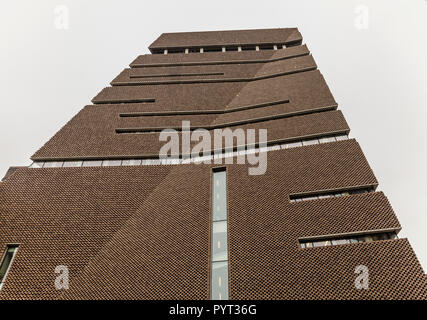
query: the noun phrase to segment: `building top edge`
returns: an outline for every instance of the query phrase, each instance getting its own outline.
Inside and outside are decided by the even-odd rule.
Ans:
[[[193,32],[187,32],[165,33],[161,34],[149,47],[150,51],[152,52],[157,49],[180,48],[202,47],[243,45],[249,45],[276,44],[302,41],[302,37],[297,28],[279,28],[275,29],[264,29],[242,30],[213,31]]]

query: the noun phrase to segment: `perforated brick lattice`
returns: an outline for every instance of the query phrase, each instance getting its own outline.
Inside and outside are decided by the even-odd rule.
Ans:
[[[12,169],[0,185],[0,255],[8,244],[20,244],[0,294],[0,299],[210,299],[211,170],[217,164],[180,164],[182,165]],[[32,157],[37,161],[61,161],[116,158],[125,159],[157,155],[161,146],[158,133],[117,133],[116,129],[180,126],[182,120],[191,121],[192,126],[209,126],[251,120],[238,128],[268,129],[269,142],[302,140],[348,133],[349,128],[323,77],[296,29],[273,29],[163,35],[149,48],[154,52],[192,48],[199,46],[252,46],[254,51],[160,54],[140,56],[93,99],[93,104],[84,108]],[[288,195],[360,187],[372,190],[378,183],[355,139],[267,152],[267,173],[257,176],[247,175],[250,165],[227,164],[229,295],[230,299],[426,299],[427,279],[408,241],[402,239],[300,249],[299,238],[386,230],[399,231],[401,227],[388,200],[381,191],[291,203]],[[70,289],[63,291],[55,289],[55,268],[58,264],[69,267]],[[363,265],[369,268],[369,291],[355,288],[355,267]],[[120,117],[121,113],[162,112],[198,111],[191,115]],[[255,45],[273,44],[295,46],[283,49],[255,51]],[[223,112],[254,105],[265,106],[230,112]],[[202,114],[214,110],[222,112]]]

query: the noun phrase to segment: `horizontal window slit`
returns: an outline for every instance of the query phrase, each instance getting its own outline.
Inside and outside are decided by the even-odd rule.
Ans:
[[[272,50],[274,49],[274,45],[272,44],[268,44],[270,45],[261,45],[259,46],[260,50]]]
[[[351,188],[328,191],[315,192],[304,194],[291,194],[289,197],[291,203],[305,201],[329,198],[339,197],[357,194],[369,193],[375,191],[375,186],[362,186],[364,187]]]
[[[262,122],[281,119],[286,118],[304,115],[302,114],[291,114],[280,114],[269,116],[250,119],[220,124],[204,126],[190,127],[188,131],[193,131],[199,129],[213,130],[218,129],[257,123]],[[160,132],[164,130],[168,130],[182,131],[182,127],[148,127],[146,128],[119,128],[115,130],[117,134],[142,133],[153,133]],[[312,140],[303,141],[304,145],[308,143],[313,144],[318,144],[318,139],[311,141]],[[321,111],[314,112],[312,113],[317,113],[324,112],[330,110],[325,110]]]
[[[4,284],[10,268],[18,249],[18,245],[10,244],[12,245],[7,245],[6,250],[3,254],[3,255],[0,261],[0,290]]]
[[[253,109],[272,106],[291,102],[287,99],[277,101],[264,103],[255,105],[251,105],[233,108],[220,110],[200,110],[178,111],[174,111],[152,112],[142,112],[120,113],[119,117],[133,117],[156,116],[162,116],[183,115],[187,115],[210,114],[224,114]],[[334,109],[336,106],[327,107],[328,110]]]
[[[95,104],[122,104],[141,103],[155,103],[156,100],[153,98],[144,99],[146,98],[142,99],[126,99],[108,100],[93,100],[92,102]]]
[[[115,86],[134,86],[151,85],[174,84],[186,84],[209,83],[215,83],[238,82],[249,82],[262,80],[267,79],[294,74],[308,72],[316,70],[318,68],[315,66],[312,66],[288,71],[265,75],[249,78],[222,78],[200,79],[185,79],[175,80],[171,79],[167,80],[166,79],[157,81],[151,80],[142,81],[138,82],[131,82],[127,81],[121,82],[113,82],[112,85]]]
[[[204,47],[204,52],[222,52],[222,46],[216,46],[214,47]]]
[[[308,248],[330,246],[348,244],[361,243],[377,241],[385,240],[398,239],[397,234],[395,230],[393,231],[385,231],[369,233],[363,233],[348,235],[336,235],[328,237],[327,236],[317,237],[310,239],[299,239],[299,244],[300,248]]]
[[[286,143],[280,144],[280,141],[267,141],[268,146],[260,148],[258,144],[254,145],[243,145],[235,146],[231,149],[213,150],[209,150],[208,155],[196,154],[182,154],[177,158],[159,159],[159,155],[141,155],[140,158],[110,159],[60,159],[62,161],[50,159],[41,159],[37,160],[30,165],[30,168],[61,168],[80,167],[115,166],[140,166],[159,165],[178,165],[198,162],[216,158],[222,158],[235,157],[244,154],[251,154],[255,152],[268,152],[304,146],[301,139],[299,142]],[[334,139],[323,143],[339,141],[334,138],[339,137],[344,137],[349,138],[345,135],[331,136],[327,136]],[[321,137],[316,140],[321,141]]]
[[[219,61],[221,60],[215,61],[211,61],[189,62],[163,63],[134,64],[131,65],[131,68],[139,68],[162,67],[188,66],[216,65],[233,64],[254,64],[275,62],[303,56],[309,55],[309,52],[300,53],[291,55],[284,57],[272,59],[261,59],[245,60]],[[238,51],[237,47],[233,48],[229,47],[226,47],[226,52],[231,51]]]
[[[225,75],[224,74],[223,72],[214,72],[212,73],[194,73],[174,74],[168,74],[148,75],[130,75],[130,78],[147,78],[166,77],[182,77],[201,76],[221,75]]]

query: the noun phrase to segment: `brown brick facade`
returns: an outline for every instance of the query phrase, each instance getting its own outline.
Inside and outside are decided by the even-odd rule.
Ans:
[[[173,165],[55,168],[14,168],[0,184],[0,255],[8,244],[20,244],[0,294],[0,299],[210,299],[211,171],[216,164],[181,164]],[[182,120],[189,120],[193,126],[206,127],[250,120],[238,128],[267,129],[271,145],[313,137],[347,134],[350,130],[330,91],[296,28],[267,30],[164,34],[149,47],[155,54],[140,56],[112,82],[112,86],[104,89],[92,100],[94,104],[85,107],[33,156],[33,161],[143,158],[157,155],[161,144],[158,133],[116,133],[119,128],[151,128],[180,126]],[[387,198],[381,191],[291,203],[289,196],[293,194],[367,187],[375,189],[378,183],[355,139],[271,151],[267,153],[267,173],[257,176],[248,175],[248,164],[227,164],[229,276],[229,299],[426,299],[427,279],[408,241],[399,239],[300,249],[299,238],[391,230],[398,232],[401,227]],[[291,45],[285,49],[191,53],[156,54],[155,50],[263,45]],[[70,271],[70,289],[60,291],[54,287],[57,265],[66,265]],[[366,264],[370,273],[370,290],[355,289],[355,268]],[[148,112],[157,114],[124,117],[120,115]],[[258,104],[262,106],[230,112],[221,112]],[[184,112],[197,113],[164,115],[161,112]]]

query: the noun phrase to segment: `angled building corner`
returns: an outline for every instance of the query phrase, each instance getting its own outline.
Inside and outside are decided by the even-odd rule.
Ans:
[[[348,137],[350,129],[297,28],[176,33],[163,34],[149,46],[151,54],[139,56],[51,139],[32,156],[33,164],[27,168],[13,168],[0,184],[0,299],[426,299],[427,279],[407,239],[397,238],[401,227],[386,196],[376,190],[378,183],[357,141]],[[191,128],[203,128],[210,132],[219,128],[268,129],[267,147],[258,151],[266,153],[268,166],[264,175],[248,175],[249,164],[199,164],[184,156],[169,160],[159,159],[159,150],[165,144],[158,138],[162,129],[173,128],[179,132],[183,120],[191,121]],[[69,287],[57,288],[58,265],[68,269]],[[240,150],[215,150],[208,157],[235,157]],[[357,281],[364,271],[370,281]]]

